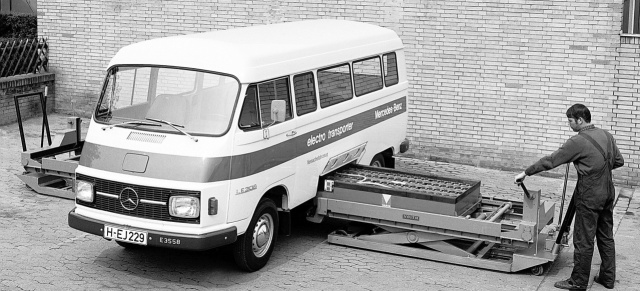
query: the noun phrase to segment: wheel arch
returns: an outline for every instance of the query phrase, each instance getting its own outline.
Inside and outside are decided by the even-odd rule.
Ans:
[[[394,148],[392,147],[390,147],[378,153],[381,154],[383,156],[385,164],[385,167],[390,168],[395,168],[395,159],[393,155],[394,155]]]
[[[262,198],[268,198],[274,201],[279,211],[284,210],[289,210],[288,203],[289,196],[287,187],[283,185],[278,185],[273,187],[268,190],[263,194]]]
[[[275,202],[279,218],[278,217],[279,225],[279,232],[284,235],[290,235],[291,231],[291,215],[288,203],[289,196],[287,187],[283,185],[278,185],[271,188],[263,195],[261,199],[268,198]]]

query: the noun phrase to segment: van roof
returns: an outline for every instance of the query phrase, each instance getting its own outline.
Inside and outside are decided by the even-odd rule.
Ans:
[[[393,30],[365,23],[343,20],[331,20],[325,19],[280,23],[153,39],[129,45],[120,49],[110,62],[109,67],[116,65],[154,65],[184,67],[213,71],[234,75],[244,83],[255,82],[309,70],[359,58],[404,48],[402,42]]]

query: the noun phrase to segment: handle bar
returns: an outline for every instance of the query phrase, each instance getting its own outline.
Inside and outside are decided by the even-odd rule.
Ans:
[[[533,195],[531,195],[524,184],[523,179],[520,179],[516,181],[519,187],[520,186],[523,190],[525,195],[529,200],[533,200],[534,199]]]

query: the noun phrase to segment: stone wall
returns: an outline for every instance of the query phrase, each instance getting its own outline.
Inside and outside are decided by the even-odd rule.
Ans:
[[[411,154],[425,158],[488,167],[519,170],[554,150],[573,133],[566,124],[565,111],[572,103],[584,103],[592,109],[594,123],[621,137],[620,146],[629,165],[615,172],[618,183],[638,185],[638,162],[640,154],[637,144],[638,129],[628,124],[629,112],[638,106],[638,92],[616,87],[636,77],[618,73],[621,61],[617,55],[631,49],[619,43],[623,0],[555,0],[535,1],[513,0],[394,0],[334,1],[330,0],[206,1],[186,1],[174,2],[147,0],[98,1],[94,0],[43,0],[38,3],[39,35],[50,38],[50,66],[57,75],[58,111],[88,116],[96,103],[109,59],[121,47],[135,42],[158,37],[304,19],[331,18],[346,19],[377,24],[395,30],[405,43],[410,84],[410,105],[409,136],[412,143]],[[561,166],[555,173],[564,171]]]

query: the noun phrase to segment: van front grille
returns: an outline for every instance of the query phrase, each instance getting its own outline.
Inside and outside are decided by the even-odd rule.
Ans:
[[[143,186],[118,182],[78,174],[76,179],[82,180],[93,183],[96,194],[93,203],[90,203],[76,199],[76,204],[100,210],[125,215],[149,219],[173,222],[197,224],[200,222],[199,218],[182,218],[170,216],[168,208],[169,197],[178,195],[185,196],[192,196],[200,198],[200,191],[192,191],[163,188]],[[119,196],[124,188],[131,188],[137,193],[139,200],[138,206],[131,210],[127,210],[120,202]]]

